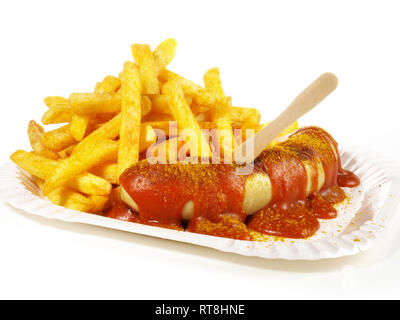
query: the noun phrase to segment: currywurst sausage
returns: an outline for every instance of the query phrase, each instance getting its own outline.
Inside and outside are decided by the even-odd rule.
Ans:
[[[167,225],[179,225],[184,221],[196,219],[207,219],[211,221],[218,221],[220,216],[227,213],[237,215],[243,221],[248,217],[268,208],[285,210],[301,204],[305,205],[307,198],[317,199],[321,195],[328,199],[344,200],[340,187],[352,187],[359,184],[358,178],[352,173],[342,169],[336,141],[323,129],[316,127],[306,127],[298,130],[286,140],[272,147],[267,148],[254,162],[254,171],[249,175],[238,175],[236,166],[228,164],[149,164],[145,159],[127,170],[120,176],[121,198],[126,205],[139,214],[139,220],[144,223]]]

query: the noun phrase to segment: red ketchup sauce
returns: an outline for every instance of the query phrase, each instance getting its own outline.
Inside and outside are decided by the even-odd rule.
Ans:
[[[292,238],[306,238],[312,236],[319,228],[318,219],[331,219],[337,217],[337,212],[333,205],[345,200],[346,194],[340,187],[357,187],[361,180],[353,173],[342,168],[337,143],[326,131],[317,127],[306,127],[295,132],[285,141],[273,147],[267,148],[255,161],[255,170],[268,174],[271,182],[272,198],[269,204],[246,219],[243,203],[246,176],[236,175],[236,166],[225,164],[175,164],[171,165],[151,164],[144,160],[125,171],[120,177],[120,184],[138,205],[140,213],[135,213],[122,203],[116,204],[104,214],[113,218],[151,225],[217,236],[243,240],[251,240],[250,230],[269,235]],[[182,209],[188,201],[193,201],[194,213],[190,221],[182,221]],[[317,158],[321,162],[325,177],[321,190],[317,190],[318,182]],[[311,192],[307,195],[307,177],[311,177]],[[307,163],[308,174],[304,163]]]

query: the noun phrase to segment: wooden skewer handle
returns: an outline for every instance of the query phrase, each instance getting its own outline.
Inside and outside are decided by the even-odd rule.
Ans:
[[[324,73],[308,86],[305,90],[301,92],[287,108],[273,121],[267,126],[251,137],[238,147],[240,154],[245,155],[245,163],[251,163],[281,132],[317,105],[333,91],[337,88],[338,81],[335,75],[331,73]],[[246,146],[252,144],[254,145],[254,154],[249,153],[245,153]],[[255,139],[252,141],[248,141],[251,139]]]

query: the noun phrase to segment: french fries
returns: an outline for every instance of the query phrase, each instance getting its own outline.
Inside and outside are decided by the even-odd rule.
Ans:
[[[57,161],[49,159],[45,157],[24,151],[20,150],[11,155],[11,159],[20,166],[20,167],[29,172],[36,177],[44,180],[48,179],[57,166]],[[73,176],[66,182],[65,186],[73,190],[89,194],[107,196],[111,191],[111,185],[109,182],[102,178],[90,173],[86,173],[75,176]]]
[[[46,182],[43,188],[43,194],[45,195],[49,194],[52,190],[64,185],[70,178],[80,174],[95,166],[102,162],[116,160],[118,152],[118,141],[105,140],[95,145],[90,152],[79,152],[72,154],[69,158],[60,160],[54,170],[50,178],[46,179]]]
[[[235,129],[252,129],[256,132],[269,123],[260,124],[260,113],[257,109],[232,106],[232,100],[223,90],[218,68],[209,69],[203,76],[204,87],[167,69],[175,56],[177,44],[173,38],[161,42],[152,52],[150,46],[142,44],[134,44],[130,47],[134,62],[126,62],[121,73],[117,76],[107,75],[95,85],[92,92],[80,93],[71,93],[68,99],[61,96],[48,96],[43,100],[47,108],[42,117],[42,124],[47,125],[61,124],[58,128],[45,131],[41,125],[32,120],[28,126],[28,135],[32,151],[28,152],[19,150],[11,155],[11,160],[23,169],[31,174],[45,196],[53,203],[70,209],[94,213],[100,213],[119,199],[119,176],[127,168],[146,156],[148,161],[155,160],[164,163],[172,163],[190,161],[194,158],[208,159],[216,153],[224,159],[231,159],[235,146],[245,138],[245,133],[236,134]],[[286,135],[296,130],[298,126],[297,121],[280,135]],[[212,134],[207,134],[201,130],[210,130]]]
[[[70,126],[69,124],[58,128],[44,133],[42,138],[41,141],[44,147],[45,147],[53,151],[59,151],[68,147],[75,143],[77,141],[71,136],[70,131]]]

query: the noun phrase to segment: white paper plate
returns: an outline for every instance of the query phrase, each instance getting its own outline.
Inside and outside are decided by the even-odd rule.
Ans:
[[[341,150],[343,167],[356,173],[361,178],[361,185],[353,189],[344,188],[350,196],[348,201],[338,206],[338,218],[331,220],[320,220],[321,227],[315,235],[307,239],[280,239],[267,236],[261,241],[246,241],[229,239],[161,228],[123,221],[67,209],[53,204],[41,196],[41,192],[30,175],[11,163],[7,163],[0,167],[0,197],[14,207],[39,216],[71,222],[83,223],[184,242],[200,245],[238,254],[272,259],[303,260],[313,260],[353,255],[370,248],[376,239],[390,224],[395,215],[400,203],[400,164],[387,160],[377,155],[350,146]]]

